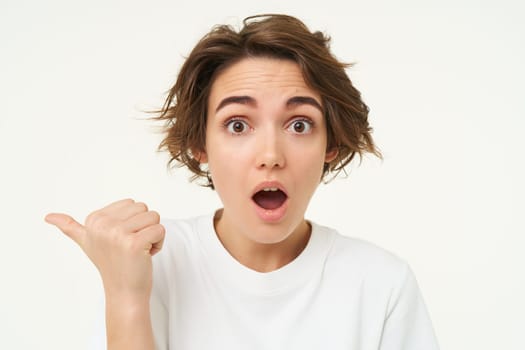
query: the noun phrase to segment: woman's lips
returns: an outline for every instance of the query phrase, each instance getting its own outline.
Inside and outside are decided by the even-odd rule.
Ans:
[[[260,219],[266,222],[277,222],[281,220],[286,213],[288,205],[288,196],[283,185],[275,181],[266,181],[261,183],[256,187],[252,196],[252,201],[254,204],[256,212]]]

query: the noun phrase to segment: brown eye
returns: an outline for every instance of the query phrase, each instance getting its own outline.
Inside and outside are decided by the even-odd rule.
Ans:
[[[238,121],[233,123],[233,130],[236,132],[242,132],[244,130],[244,126],[240,121],[239,123]]]
[[[312,127],[312,123],[308,120],[304,120],[300,119],[301,120],[296,120],[292,122],[292,123],[288,128],[288,130],[294,133],[301,134],[309,133],[310,132]]]
[[[305,126],[303,122],[297,122],[293,124],[294,130],[296,132],[300,133],[304,132],[305,128]]]
[[[226,125],[227,128],[230,133],[235,134],[240,134],[244,132],[248,129],[248,125],[244,121],[240,120],[230,120]]]

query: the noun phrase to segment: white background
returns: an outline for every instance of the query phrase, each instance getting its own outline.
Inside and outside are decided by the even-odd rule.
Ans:
[[[320,187],[307,213],[310,219],[373,242],[406,259],[414,269],[431,314],[442,349],[525,350],[524,330],[525,296],[524,156],[525,11],[520,1],[424,1],[344,2],[265,1],[263,6],[240,1],[219,1],[207,4],[199,1],[0,1],[0,238],[0,349],[84,349],[92,331],[101,289],[96,269],[73,242],[42,220],[47,211],[66,211],[82,221],[89,212],[118,199],[129,197],[143,201],[166,217],[181,218],[209,212],[221,205],[212,191],[189,183],[186,170],[166,171],[167,155],[154,152],[161,138],[143,111],[159,108],[184,59],[198,39],[216,23],[240,24],[243,17],[265,11],[298,15],[310,28],[328,32],[333,37],[333,50],[340,59],[358,63],[348,72],[371,109],[370,117],[376,141],[385,155],[383,162],[366,157],[360,167],[353,167],[349,177]]]

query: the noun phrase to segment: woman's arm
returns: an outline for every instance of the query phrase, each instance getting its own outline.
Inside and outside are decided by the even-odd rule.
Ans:
[[[126,349],[154,349],[154,345],[150,313],[149,300],[126,300],[117,296],[113,297],[106,295],[106,323],[107,347],[109,350]]]

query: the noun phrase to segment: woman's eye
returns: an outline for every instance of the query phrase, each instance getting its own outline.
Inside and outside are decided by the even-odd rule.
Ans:
[[[234,120],[227,121],[226,126],[228,131],[233,134],[240,134],[247,131],[248,130],[248,126],[246,122],[241,120]]]
[[[288,128],[288,130],[294,133],[301,134],[309,133],[311,130],[312,126],[312,122],[308,120],[299,119],[301,120],[296,120],[292,122]]]

